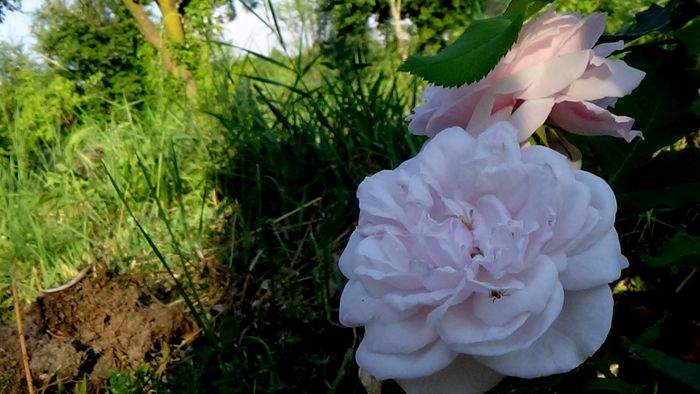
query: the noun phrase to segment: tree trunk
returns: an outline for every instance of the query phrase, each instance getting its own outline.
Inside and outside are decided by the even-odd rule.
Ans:
[[[169,45],[163,43],[159,31],[150,19],[142,6],[136,3],[132,0],[122,0],[132,15],[145,39],[159,52],[163,66],[168,72],[180,79],[185,83],[186,93],[189,98],[196,99],[198,91],[195,79],[190,69],[185,65],[179,62]],[[163,14],[164,23],[168,39],[179,46],[183,46],[185,42],[184,30],[182,24],[181,17],[174,6],[174,4],[168,0],[163,0],[159,5]],[[161,3],[168,3],[164,9]]]
[[[184,47],[185,43],[185,34],[181,16],[175,2],[171,0],[158,0],[157,2],[163,18],[164,29],[168,38],[172,43],[181,47]]]
[[[408,52],[409,50],[407,41],[405,39],[404,32],[401,23],[401,19],[400,15],[401,9],[401,0],[389,0],[390,10],[392,18],[397,42],[397,46],[399,50],[402,60],[405,60],[408,56]]]

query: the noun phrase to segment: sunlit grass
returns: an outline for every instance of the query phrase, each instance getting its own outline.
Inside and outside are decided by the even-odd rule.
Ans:
[[[33,299],[39,290],[55,286],[71,278],[83,267],[96,261],[108,260],[124,269],[134,268],[127,263],[135,257],[148,262],[154,257],[142,238],[134,230],[134,225],[116,195],[103,167],[104,162],[124,186],[124,193],[136,202],[135,215],[142,221],[155,224],[152,235],[160,241],[171,238],[166,228],[158,225],[159,206],[177,213],[171,230],[180,238],[194,244],[201,244],[201,223],[209,223],[214,208],[201,198],[206,189],[208,155],[201,120],[173,104],[169,108],[157,102],[158,108],[148,107],[134,114],[127,105],[113,108],[115,112],[122,111],[125,115],[121,121],[108,121],[83,118],[80,126],[65,136],[56,131],[49,142],[39,146],[30,146],[22,136],[23,130],[12,128],[12,149],[10,155],[0,161],[0,259],[4,275],[0,277],[0,288],[7,287],[11,273],[21,279],[22,293],[26,299]],[[143,171],[148,171],[150,186]]]

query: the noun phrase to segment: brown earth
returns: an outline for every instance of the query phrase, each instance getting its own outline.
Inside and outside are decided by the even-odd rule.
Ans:
[[[183,313],[180,306],[168,306],[153,295],[156,291],[145,288],[132,278],[116,276],[112,277],[103,271],[97,270],[73,286],[59,292],[40,296],[23,314],[23,328],[34,386],[37,392],[54,392],[59,383],[70,392],[77,382],[87,378],[92,392],[100,388],[109,371],[133,368],[157,359],[162,348],[181,343],[186,334],[192,330],[192,325]],[[0,322],[0,393],[24,393],[28,391],[23,369],[16,322]]]

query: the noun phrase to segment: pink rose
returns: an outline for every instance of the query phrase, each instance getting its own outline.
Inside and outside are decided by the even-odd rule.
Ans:
[[[521,148],[514,137],[517,132],[508,122],[498,122],[475,138],[458,128],[443,130],[425,145],[419,154],[393,170],[380,172],[365,179],[359,187],[360,221],[338,263],[342,272],[349,280],[341,296],[340,319],[345,326],[365,326],[365,335],[356,354],[358,365],[379,379],[396,379],[408,392],[481,393],[496,385],[506,375],[528,378],[570,371],[599,349],[610,329],[613,301],[608,283],[618,278],[627,261],[622,255],[614,223],[617,201],[605,181],[585,171],[573,170],[561,154],[541,146]]]
[[[605,58],[615,51],[623,48],[623,41],[593,46],[604,30],[607,15],[597,12],[581,20],[579,15],[558,15],[551,9],[523,26],[515,45],[490,73],[481,81],[456,88],[429,87],[424,91],[425,104],[414,109],[409,128],[412,133],[433,137],[437,132],[449,127],[457,126],[476,136],[496,121],[508,120],[519,130],[518,139],[524,143],[544,121],[577,134],[618,136],[630,141],[642,133],[631,129],[635,119],[615,115],[606,110],[618,98],[628,94],[641,82],[646,73],[628,66],[624,61]]]

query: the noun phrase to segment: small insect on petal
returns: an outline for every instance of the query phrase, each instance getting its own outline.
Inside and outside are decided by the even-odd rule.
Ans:
[[[489,294],[492,300],[492,302],[495,302],[496,300],[506,296],[510,296],[511,295],[506,292],[508,291],[502,290],[492,289]]]

